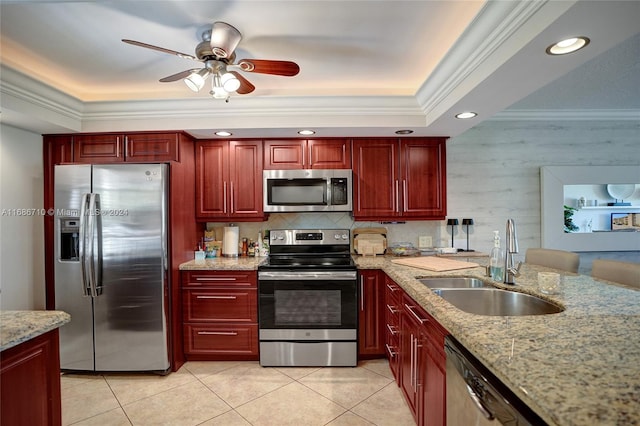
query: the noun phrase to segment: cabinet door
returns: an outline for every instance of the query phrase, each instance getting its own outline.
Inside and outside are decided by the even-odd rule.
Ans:
[[[0,355],[0,392],[1,396],[0,413],[0,425],[51,425],[56,426],[62,424],[61,409],[60,372],[59,351],[59,337],[58,328],[35,338],[3,351]]]
[[[268,140],[264,142],[264,170],[271,170],[294,169],[301,169],[305,168],[305,150],[306,140]]]
[[[420,334],[421,323],[416,316],[415,306],[405,294],[402,302],[403,306],[401,316],[401,333],[400,337],[401,343],[400,368],[400,385],[414,418],[418,421],[419,384],[418,365],[421,354]]]
[[[255,218],[260,219],[264,217],[263,208],[262,183],[262,166],[263,162],[262,153],[262,141],[230,141],[229,146],[230,180],[229,185],[230,207],[230,216],[235,219],[250,218]]]
[[[355,220],[378,220],[395,218],[399,216],[398,185],[399,187],[398,172],[398,142],[394,139],[355,139],[352,146],[353,164],[353,215]]]
[[[307,155],[306,168],[315,169],[351,169],[351,147],[349,141],[345,139],[315,139],[307,141]]]
[[[422,359],[421,371],[422,369],[424,387],[420,409],[420,414],[422,419],[421,424],[427,426],[445,426],[446,422],[446,359],[442,348],[433,346],[433,344],[426,343],[426,347],[425,354]],[[424,341],[429,343],[429,337]]]
[[[225,141],[200,141],[196,143],[196,217],[200,219],[212,219],[216,218],[227,219],[229,211],[228,200],[228,181],[229,172],[228,149],[229,144]]]
[[[437,219],[444,219],[446,215],[446,166],[445,143],[442,138],[401,139],[400,146],[400,162],[401,180],[400,187],[402,204],[401,209],[403,217],[407,218],[411,217]]]
[[[258,328],[257,324],[201,324],[184,324],[185,352],[190,355],[189,359],[196,360],[222,360],[245,359],[257,359],[258,353]],[[238,358],[243,356],[247,358]]]
[[[183,298],[184,321],[189,322],[242,322],[257,323],[257,289],[240,290],[234,289],[183,289],[182,299]]]
[[[136,133],[126,135],[126,153],[125,157],[127,162],[154,162],[179,161],[179,133]]]
[[[383,299],[383,281],[381,278],[379,270],[360,270],[360,294],[359,317],[359,356],[364,357],[379,357],[383,356],[385,352],[384,339],[384,330],[383,326],[384,322]]]
[[[89,134],[85,135],[73,136],[73,147],[74,153],[73,157],[74,163],[111,163],[122,162],[125,160],[124,149],[124,135],[120,134]]]

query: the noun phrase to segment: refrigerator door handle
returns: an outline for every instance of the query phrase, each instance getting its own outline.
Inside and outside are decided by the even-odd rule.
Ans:
[[[96,239],[96,245],[92,240],[92,247],[94,247],[96,251],[92,251],[91,267],[92,281],[92,296],[96,297],[102,294],[103,289],[102,270],[102,263],[103,259],[102,252],[103,245],[102,232],[102,219],[100,198],[100,194],[92,194],[92,207],[93,218],[92,239]]]
[[[87,255],[87,240],[90,234],[87,231],[88,224],[86,219],[87,215],[89,199],[90,194],[86,193],[82,195],[80,210],[79,229],[79,255],[82,277],[81,284],[82,282],[82,290],[83,296],[91,296],[91,286],[90,286],[88,273],[89,267],[88,263],[89,259]]]

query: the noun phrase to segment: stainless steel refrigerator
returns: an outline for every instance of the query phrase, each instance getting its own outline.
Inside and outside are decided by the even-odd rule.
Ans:
[[[61,368],[65,370],[98,371],[169,371],[168,335],[167,234],[167,166],[162,164],[121,164],[117,165],[55,165],[55,223],[54,228],[55,258],[55,307],[71,314],[71,321],[60,329],[60,346]]]

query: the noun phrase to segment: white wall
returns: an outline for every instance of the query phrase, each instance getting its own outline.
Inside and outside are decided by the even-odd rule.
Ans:
[[[43,185],[42,136],[4,125],[0,125],[0,209],[3,213],[0,217],[0,310],[45,309],[44,260],[44,234],[43,217],[38,214],[30,216],[19,215],[14,209],[43,209]]]
[[[511,217],[515,220],[519,239],[520,260],[524,260],[524,254],[529,247],[540,247],[541,219],[540,166],[595,165],[619,166],[624,165],[640,165],[640,123],[632,121],[609,122],[589,121],[561,122],[533,121],[528,122],[488,121],[447,142],[448,208],[449,217],[472,217],[476,224],[470,237],[472,248],[489,251],[492,240],[492,230],[500,230],[503,239],[506,220]],[[590,273],[593,258],[612,258],[640,262],[640,246],[636,252],[603,252],[581,253],[580,273]]]

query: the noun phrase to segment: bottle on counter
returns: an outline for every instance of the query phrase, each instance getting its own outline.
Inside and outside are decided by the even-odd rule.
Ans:
[[[502,282],[504,278],[504,253],[501,248],[500,244],[500,240],[499,231],[494,231],[494,245],[490,253],[489,265],[490,275],[493,280]]]

